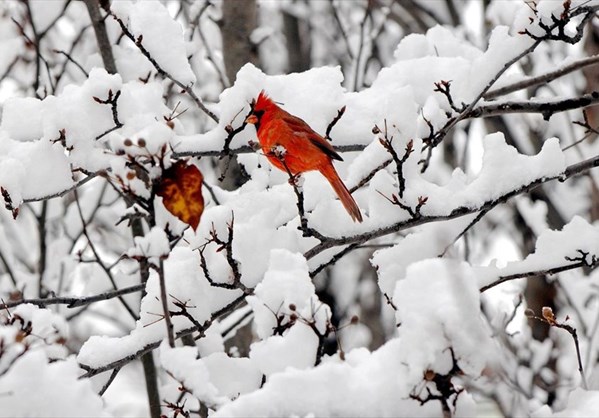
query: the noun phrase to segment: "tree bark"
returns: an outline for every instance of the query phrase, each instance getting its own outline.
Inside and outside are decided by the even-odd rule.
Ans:
[[[251,42],[250,37],[252,32],[256,27],[256,4],[255,0],[246,0],[242,1],[234,0],[224,0],[222,8],[223,13],[221,25],[224,63],[227,77],[230,83],[234,83],[238,70],[248,62],[256,64],[257,60],[257,50],[255,45]]]
[[[250,35],[256,27],[256,18],[257,10],[255,0],[224,0],[222,8],[223,14],[221,25],[224,64],[228,81],[232,85],[240,68],[247,63],[257,63],[257,46],[251,42]],[[243,172],[235,156],[230,156],[231,160],[224,159],[219,162],[219,169],[226,172],[222,182],[222,187],[227,190],[234,190],[244,183]]]

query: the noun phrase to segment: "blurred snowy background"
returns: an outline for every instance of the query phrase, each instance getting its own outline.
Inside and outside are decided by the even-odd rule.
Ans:
[[[599,410],[599,225],[598,146],[599,60],[598,1],[592,0],[171,0],[162,1],[88,0],[10,0],[0,3],[0,395],[0,416],[115,417],[268,416],[594,416]],[[334,164],[363,213],[364,223],[353,223],[321,174],[306,172],[297,186],[250,146],[257,132],[244,122],[252,101],[263,89],[284,108],[330,139],[345,161]],[[168,212],[155,190],[171,164],[184,160],[202,170],[205,207],[197,231]]]

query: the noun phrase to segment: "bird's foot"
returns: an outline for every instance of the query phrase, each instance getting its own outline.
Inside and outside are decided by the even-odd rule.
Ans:
[[[286,148],[284,146],[280,145],[276,145],[276,146],[271,147],[270,152],[273,156],[283,162],[284,162],[285,156],[287,152]]]
[[[260,143],[252,140],[250,140],[249,139],[248,144],[254,151],[259,151],[261,148]]]
[[[290,175],[288,182],[291,186],[299,188],[301,188],[303,184],[303,178],[301,175],[301,173],[297,173],[293,175]]]

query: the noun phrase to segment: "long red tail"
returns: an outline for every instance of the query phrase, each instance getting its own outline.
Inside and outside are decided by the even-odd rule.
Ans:
[[[329,182],[338,196],[346,210],[354,221],[362,222],[363,220],[359,207],[338,175],[332,163],[330,163],[319,170]]]

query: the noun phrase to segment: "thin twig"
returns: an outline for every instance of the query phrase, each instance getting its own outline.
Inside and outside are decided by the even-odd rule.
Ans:
[[[75,201],[78,212],[82,225],[83,233],[87,240],[90,248],[95,257],[95,261],[102,269],[105,273],[110,282],[115,290],[118,290],[118,287],[110,269],[105,265],[100,256],[94,245],[92,240],[88,233],[87,228],[86,222],[82,211],[77,191],[75,189],[74,193]],[[120,295],[118,297],[120,302],[133,319],[135,320],[139,319],[137,315]]]
[[[109,377],[107,381],[102,387],[98,393],[99,396],[103,396],[103,395],[114,380],[121,369],[121,367],[116,367],[112,372]]]
[[[452,246],[473,227],[492,209],[490,207],[489,209],[483,210],[458,234],[450,244],[448,244],[439,256],[440,257],[444,257],[446,253],[449,249]]]
[[[490,90],[484,95],[484,99],[488,100],[523,89],[547,83],[584,67],[594,65],[599,63],[599,55],[594,55],[573,62],[563,67],[553,71],[533,77],[528,78],[505,86]]]
[[[70,187],[59,192],[48,195],[41,196],[32,198],[23,199],[23,203],[28,203],[38,201],[42,201],[64,196],[65,195],[75,190],[86,183],[95,178],[98,173],[91,173],[87,175],[87,176]]]
[[[175,347],[174,329],[170,314],[168,307],[168,302],[165,279],[164,265],[164,261],[160,259],[160,264],[158,268],[158,272],[160,288],[160,297],[163,310],[163,317],[165,321],[166,325],[168,341],[171,348]]]
[[[128,294],[143,291],[145,288],[145,284],[138,284],[128,287],[104,292],[96,295],[84,297],[56,297],[44,298],[26,299],[4,302],[0,304],[0,309],[11,308],[23,304],[31,304],[42,307],[59,304],[64,304],[68,308],[73,308],[88,305],[100,301],[108,300]]]

